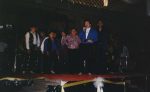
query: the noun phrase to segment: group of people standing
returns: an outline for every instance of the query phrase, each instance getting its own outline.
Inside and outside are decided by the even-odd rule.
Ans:
[[[46,33],[42,32],[39,34],[37,31],[37,27],[33,26],[30,27],[30,31],[25,34],[25,46],[27,53],[27,61],[29,62],[28,69],[29,72],[32,73],[38,70],[42,73],[51,73],[53,74],[62,71],[62,73],[76,73],[80,74],[84,73],[88,73],[89,75],[93,73],[100,73],[105,72],[106,68],[105,61],[106,60],[105,56],[105,52],[107,49],[107,31],[105,31],[103,23],[101,20],[98,21],[97,28],[93,28],[91,23],[89,20],[85,20],[84,23],[83,28],[79,31],[78,32],[76,28],[71,28],[68,33],[68,34],[65,32],[61,32],[61,39],[57,39],[57,33],[54,31],[50,31],[47,36]],[[36,65],[36,61],[37,63],[38,61],[37,66]]]

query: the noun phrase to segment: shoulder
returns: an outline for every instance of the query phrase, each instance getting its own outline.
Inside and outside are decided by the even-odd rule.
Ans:
[[[91,28],[91,32],[96,33],[97,33],[97,30],[95,28]]]
[[[50,41],[48,37],[46,40],[45,38],[45,41],[46,43]]]
[[[79,30],[79,34],[81,32],[83,32],[83,28],[80,28]]]
[[[44,42],[48,40],[49,37],[45,37],[43,41],[44,41]]]
[[[25,37],[29,37],[30,36],[30,32],[26,32],[25,35]]]
[[[81,29],[79,32],[79,35],[84,33],[83,29],[82,31]]]
[[[46,40],[50,37],[45,37],[45,41]]]
[[[96,31],[96,28],[91,28],[92,31]]]
[[[30,33],[31,32],[26,32],[25,35],[29,35]]]

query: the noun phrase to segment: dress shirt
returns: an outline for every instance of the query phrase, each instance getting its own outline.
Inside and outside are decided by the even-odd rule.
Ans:
[[[89,34],[91,28],[87,28],[86,31],[86,40],[88,38],[88,34]]]
[[[70,49],[78,49],[81,42],[80,38],[78,37],[80,36],[71,37],[73,36],[70,35],[66,36],[66,38],[62,39],[62,44],[64,45],[68,45],[66,46]]]

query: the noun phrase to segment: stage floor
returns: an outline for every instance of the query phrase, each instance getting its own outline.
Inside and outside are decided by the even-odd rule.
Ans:
[[[111,74],[97,75],[92,75],[84,74],[80,75],[76,74],[36,74],[32,76],[36,78],[37,77],[45,77],[45,78],[57,80],[58,79],[66,81],[78,81],[89,80],[100,77],[107,79],[121,79],[126,77],[126,75],[124,74]]]
[[[7,77],[18,78],[23,78],[27,79],[30,78],[28,79],[37,78],[43,77],[44,78],[57,80],[60,79],[58,80],[71,81],[76,81],[89,80],[100,77],[102,78],[109,79],[120,79],[129,78],[136,77],[140,76],[138,77],[143,77],[147,75],[145,74],[139,74],[135,73],[129,74],[117,73],[114,73],[110,74],[97,74],[99,75],[93,74],[92,75],[84,74],[80,75],[76,74],[14,74],[0,75],[0,79],[3,78]],[[150,76],[148,73],[147,76]]]
[[[92,75],[84,74],[80,75],[76,74],[26,74],[22,75],[24,74],[18,75],[19,74],[15,75],[17,74],[11,74],[9,75],[1,75],[0,78],[10,77],[15,78],[23,78],[27,79],[30,78],[28,79],[35,78],[43,78],[41,77],[53,80],[57,80],[72,81],[78,81],[89,80],[100,77],[102,78],[109,79],[122,79],[128,77],[126,76],[130,76],[126,74],[101,74],[97,75],[93,74]]]
[[[2,92],[49,92],[51,91],[47,91],[48,87],[51,83],[51,80],[57,80],[68,81],[70,83],[81,81],[92,80],[100,77],[105,79],[114,81],[115,82],[123,81],[127,78],[133,78],[135,80],[140,80],[136,78],[133,77],[140,77],[144,78],[146,76],[143,74],[108,74],[94,75],[82,74],[84,75],[70,74],[28,74],[26,75],[2,75],[1,74],[0,79],[5,79],[14,78],[14,80],[18,78],[22,79],[33,80],[33,82],[32,86],[10,87],[0,87],[0,90],[2,90]],[[91,82],[84,84],[75,86],[73,87],[65,88],[65,92],[96,92],[96,88],[94,87],[93,82]],[[124,86],[122,85],[117,85],[109,84],[105,83],[104,90],[104,92],[113,92],[111,91],[118,92],[124,92]],[[126,91],[129,92],[135,92],[135,91]],[[141,84],[143,81],[143,80],[139,83]],[[137,90],[136,92],[139,92]],[[137,88],[138,90],[138,87]]]

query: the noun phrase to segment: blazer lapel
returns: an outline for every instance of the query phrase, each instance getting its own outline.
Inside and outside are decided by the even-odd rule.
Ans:
[[[92,31],[91,32],[91,28],[88,34],[87,39],[89,39]]]

